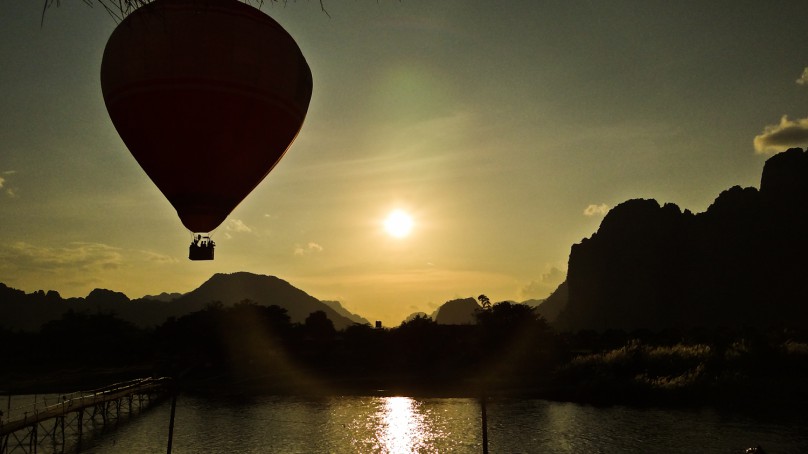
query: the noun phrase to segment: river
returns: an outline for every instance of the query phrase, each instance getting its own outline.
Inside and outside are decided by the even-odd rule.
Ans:
[[[361,397],[298,398],[294,397],[206,398],[183,395],[178,398],[172,453],[482,453],[481,408],[478,400],[459,398]],[[711,409],[640,409],[620,406],[602,407],[540,400],[494,399],[487,404],[489,449],[493,453],[741,453],[747,447],[762,445],[768,453],[808,453],[808,416],[779,413],[728,412]],[[166,453],[170,404],[166,401],[139,414],[122,418],[117,426],[85,434],[81,452],[100,454],[113,453]],[[38,452],[59,452],[62,448],[43,442]],[[69,439],[67,452],[74,452],[75,438]]]

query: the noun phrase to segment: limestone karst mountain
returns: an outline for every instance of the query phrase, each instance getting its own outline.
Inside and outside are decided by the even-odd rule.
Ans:
[[[457,299],[449,301],[440,306],[434,314],[433,319],[439,324],[453,324],[457,325],[464,324],[471,324],[475,323],[474,312],[480,308],[479,303],[473,298],[466,298],[462,299]]]
[[[704,213],[694,214],[673,204],[660,205],[656,200],[630,200],[615,207],[606,215],[596,233],[571,248],[567,277],[568,302],[558,318],[557,327],[564,329],[653,329],[705,327],[781,326],[808,326],[808,187],[808,151],[791,149],[768,159],[764,166],[760,189],[735,187],[725,190]]]

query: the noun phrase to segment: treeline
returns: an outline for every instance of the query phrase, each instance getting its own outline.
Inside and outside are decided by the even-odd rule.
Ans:
[[[763,402],[808,402],[808,333],[783,329],[721,329],[677,331],[620,331],[557,333],[529,306],[509,303],[485,304],[470,325],[440,325],[426,317],[416,317],[395,328],[380,329],[358,324],[338,331],[322,311],[311,313],[303,323],[292,323],[284,308],[244,302],[228,307],[218,304],[166,322],[152,330],[141,329],[108,313],[67,312],[58,320],[45,324],[38,334],[0,331],[4,362],[0,378],[0,389],[32,383],[31,377],[84,371],[87,376],[100,371],[177,376],[187,391],[221,393],[265,392],[316,394],[383,392],[411,395],[515,395],[604,403],[654,403],[677,404],[732,403],[747,405]]]

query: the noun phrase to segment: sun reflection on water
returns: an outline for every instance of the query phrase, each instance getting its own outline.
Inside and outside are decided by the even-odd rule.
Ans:
[[[366,398],[364,405],[351,407],[360,410],[348,413],[337,413],[333,416],[341,421],[351,421],[342,424],[346,440],[353,448],[352,452],[396,454],[460,452],[479,452],[480,445],[479,430],[479,410],[477,406],[468,404],[469,399],[422,399],[398,396],[400,397],[376,397]]]
[[[420,452],[420,448],[424,445],[428,434],[423,415],[417,412],[416,403],[411,397],[389,397],[384,400],[384,406],[380,409],[381,423],[377,429],[377,438],[380,442],[382,451],[392,453],[405,453]]]

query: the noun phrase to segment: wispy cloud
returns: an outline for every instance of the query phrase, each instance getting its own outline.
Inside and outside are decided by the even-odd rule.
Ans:
[[[317,243],[313,242],[309,242],[304,246],[297,244],[294,249],[293,254],[296,256],[302,256],[309,255],[315,253],[321,252],[325,249]]]
[[[159,264],[167,264],[178,263],[179,261],[176,257],[145,250],[141,250],[137,252],[139,252],[144,258],[147,262]]]
[[[233,238],[233,233],[252,233],[253,229],[245,224],[242,220],[238,219],[230,218],[226,223],[224,229],[224,237],[229,240]]]
[[[118,248],[98,243],[84,243],[78,242],[70,243],[62,247],[46,247],[33,245],[25,242],[17,242],[0,249],[0,259],[7,265],[12,265],[18,269],[34,270],[50,273],[57,273],[94,272],[118,269],[123,263],[123,256]]]
[[[603,203],[598,205],[596,204],[591,204],[586,207],[583,212],[584,215],[589,217],[596,216],[605,216],[611,208],[607,205]]]
[[[101,243],[73,242],[54,246],[19,242],[0,244],[0,275],[5,283],[20,288],[37,289],[41,287],[58,289],[62,295],[83,296],[94,288],[109,288],[125,292],[132,291],[141,286],[148,287],[154,285],[153,276],[168,270],[174,270],[180,259],[151,251],[139,249],[125,249]],[[145,268],[152,271],[152,277],[143,277],[132,271]]]
[[[805,67],[803,71],[799,78],[796,81],[797,84],[802,85],[808,85],[808,67]]]
[[[545,298],[551,293],[563,282],[566,277],[566,273],[557,267],[551,267],[547,272],[543,273],[539,279],[533,280],[520,290],[523,298],[532,299]]]
[[[17,196],[15,188],[7,186],[8,180],[0,175],[0,188],[5,192],[7,196],[12,198]],[[13,175],[17,171],[11,170],[0,172],[0,174],[5,175]]]
[[[252,229],[239,219],[235,219],[231,218],[226,225],[226,230],[239,233],[248,233],[252,232]]]
[[[779,152],[787,149],[791,147],[796,147],[808,145],[808,118],[790,120],[784,114],[779,124],[765,126],[763,132],[755,137],[753,142],[756,153],[761,154],[767,154]]]

